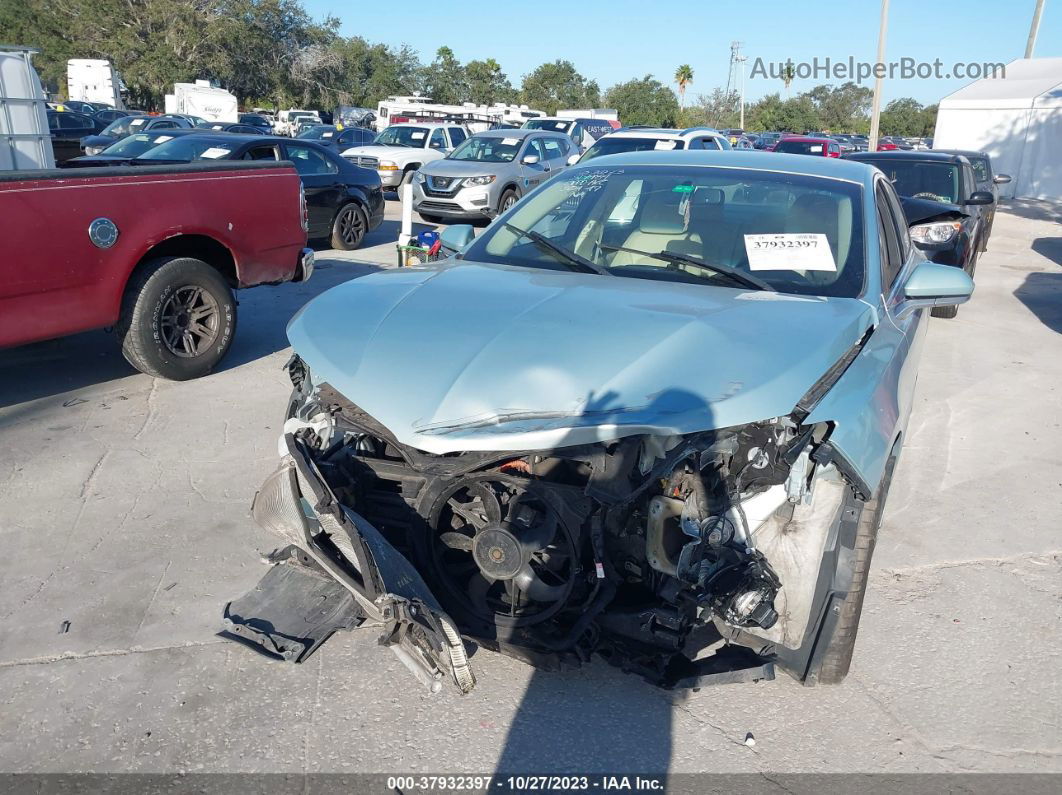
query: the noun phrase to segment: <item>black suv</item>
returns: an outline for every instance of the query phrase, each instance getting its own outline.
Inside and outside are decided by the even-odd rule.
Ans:
[[[997,202],[999,197],[999,185],[1010,183],[1012,178],[1006,174],[994,174],[990,156],[984,152],[961,150],[933,150],[948,154],[962,156],[969,160],[973,169],[978,189],[991,192]],[[985,251],[993,227],[996,205],[985,206],[986,228],[981,240],[981,251]]]
[[[892,151],[869,153],[853,153],[847,158],[871,164],[881,170],[892,183],[900,197],[913,242],[934,262],[961,267],[972,277],[975,271],[978,254],[983,248],[995,199],[991,192],[980,188],[970,161],[964,156],[933,151]],[[935,308],[932,315],[940,317],[955,317],[957,306]]]

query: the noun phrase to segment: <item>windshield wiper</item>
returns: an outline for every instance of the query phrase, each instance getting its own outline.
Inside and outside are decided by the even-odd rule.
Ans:
[[[709,263],[697,257],[664,250],[656,253],[646,252],[625,247],[601,243],[600,248],[609,250],[622,251],[665,261],[671,263],[682,263],[692,265],[725,277],[744,286],[764,291],[777,292],[776,288],[765,281],[742,271],[721,265]]]
[[[537,232],[525,230],[507,222],[503,222],[503,226],[520,235],[529,239],[541,248],[548,250],[569,265],[570,269],[579,272],[590,272],[602,275],[612,275],[604,268],[556,243]]]

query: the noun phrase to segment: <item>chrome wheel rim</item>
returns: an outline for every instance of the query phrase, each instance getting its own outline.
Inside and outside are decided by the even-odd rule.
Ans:
[[[504,212],[511,208],[516,202],[516,197],[510,194],[503,200],[501,210]]]
[[[162,341],[169,352],[181,358],[194,358],[208,350],[218,338],[221,324],[221,312],[217,300],[204,288],[196,286],[185,286],[175,289],[164,304],[160,316],[160,326]]]

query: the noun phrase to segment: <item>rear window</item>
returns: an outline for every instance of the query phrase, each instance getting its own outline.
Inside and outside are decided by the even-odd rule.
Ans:
[[[893,159],[880,158],[862,160],[870,163],[880,169],[892,183],[898,194],[902,196],[931,200],[946,203],[956,203],[959,196],[959,169],[955,164],[934,162],[902,161]]]
[[[826,144],[819,142],[809,142],[782,140],[776,147],[775,152],[801,154],[820,155],[824,154]]]
[[[568,133],[574,125],[574,121],[570,120],[538,119],[533,119],[526,122],[523,126],[526,129],[531,129],[546,130],[555,132]]]
[[[669,139],[642,138],[606,136],[600,139],[590,147],[582,158],[580,162],[606,155],[630,152],[657,150],[668,151],[685,149],[685,142],[681,140]]]

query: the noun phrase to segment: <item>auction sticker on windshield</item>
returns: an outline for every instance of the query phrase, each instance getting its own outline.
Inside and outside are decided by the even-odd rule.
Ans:
[[[214,159],[222,157],[229,154],[230,150],[225,148],[217,147],[212,147],[202,152],[201,157],[208,159]]]
[[[784,234],[744,234],[745,247],[751,271],[770,270],[837,271],[836,263],[825,233],[788,233]]]

